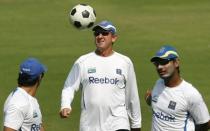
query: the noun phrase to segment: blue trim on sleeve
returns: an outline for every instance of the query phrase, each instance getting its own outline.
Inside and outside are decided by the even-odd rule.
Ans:
[[[17,87],[12,93],[12,97],[14,94],[18,89]]]
[[[190,114],[189,113],[188,111],[187,113],[185,122],[184,131],[187,131],[187,126]]]

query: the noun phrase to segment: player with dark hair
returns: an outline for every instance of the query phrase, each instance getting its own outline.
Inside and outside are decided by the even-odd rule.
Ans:
[[[116,28],[111,22],[107,21],[103,21],[97,25],[93,28],[93,32],[95,39],[96,49],[95,51],[82,56],[75,62],[66,80],[64,87],[62,91],[61,108],[60,114],[62,118],[68,117],[71,111],[71,104],[73,100],[75,91],[76,91],[80,88],[82,92],[81,110],[80,127],[80,131],[140,131],[141,125],[141,119],[140,104],[137,85],[136,80],[133,64],[128,57],[113,51],[113,44],[117,39]]]
[[[175,48],[167,45],[162,47],[151,60],[151,61],[155,66],[158,74],[160,78],[156,83],[153,88],[152,92],[148,91],[145,98],[148,105],[151,105],[153,113],[152,122],[152,131],[207,131],[208,129],[209,113],[206,105],[201,95],[195,87],[181,77],[179,69],[180,65],[179,56]]]
[[[4,107],[4,130],[2,131],[44,131],[44,129],[42,125],[42,116],[37,99],[35,98],[36,92],[40,84],[46,70],[45,66],[40,63],[37,59],[34,58],[30,58],[26,60],[20,65],[20,69],[18,77],[18,87],[13,91],[10,94],[5,102]]]

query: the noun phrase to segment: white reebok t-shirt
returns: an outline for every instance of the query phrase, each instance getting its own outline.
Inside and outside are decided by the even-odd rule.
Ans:
[[[81,106],[82,110],[81,112],[80,127],[80,131],[114,131],[118,129],[122,129],[139,128],[141,127],[141,119],[140,104],[135,74],[132,62],[129,58],[116,52],[114,52],[111,56],[107,57],[102,57],[95,54],[95,51],[80,57],[75,63],[70,72],[66,80],[64,87],[62,91],[61,108],[69,108],[74,96],[74,92],[77,91],[80,86],[82,91]]]
[[[42,120],[42,116],[40,110],[39,105],[36,99],[30,95],[24,90],[23,89],[18,87],[12,92],[10,94],[5,102],[4,107],[4,126],[20,131],[40,131]]]
[[[196,124],[202,124],[208,122],[209,118],[209,113],[206,105],[204,102],[202,97],[196,88],[195,88],[189,83],[183,80],[179,86],[171,88],[164,85],[164,81],[160,78],[156,83],[152,92],[152,108],[153,112],[152,127],[152,131],[194,131],[195,129],[194,124],[194,120]]]

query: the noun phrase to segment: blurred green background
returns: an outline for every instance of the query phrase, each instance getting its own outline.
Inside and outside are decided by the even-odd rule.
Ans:
[[[58,113],[60,109],[60,97],[64,82],[74,61],[80,56],[95,49],[92,32],[91,30],[78,30],[69,24],[68,15],[69,10],[75,5],[81,3],[85,3],[90,5],[96,10],[97,18],[97,22],[107,19],[113,22],[116,26],[118,30],[118,40],[114,45],[115,50],[130,57],[134,64],[138,82],[142,113],[142,131],[149,131],[151,123],[151,110],[146,104],[143,98],[147,89],[152,87],[158,76],[153,66],[149,60],[162,45],[169,43],[177,48],[181,57],[181,71],[182,77],[188,81],[193,83],[202,94],[207,105],[210,109],[210,95],[209,97],[210,76],[210,0],[132,0],[128,1],[124,0],[83,0],[79,1],[73,0],[0,0],[0,84],[0,107],[2,111],[0,112],[1,130],[3,127],[2,119],[3,113],[3,105],[5,100],[8,95],[17,85],[17,76],[19,64],[25,59],[29,57],[36,57],[49,68],[45,76],[37,95],[42,111],[44,124],[46,131],[78,131],[80,112],[80,92],[76,94],[73,104],[73,110],[69,119],[60,119]]]

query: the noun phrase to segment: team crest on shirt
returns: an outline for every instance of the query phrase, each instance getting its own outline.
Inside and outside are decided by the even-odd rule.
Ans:
[[[169,109],[175,110],[176,104],[176,102],[172,101],[171,100],[168,106]]]
[[[34,118],[38,117],[38,113],[35,111],[33,111],[33,118]]]
[[[88,74],[92,73],[96,73],[96,68],[94,67],[92,68],[88,68]]]
[[[120,69],[116,69],[116,74],[122,75],[122,70]]]

